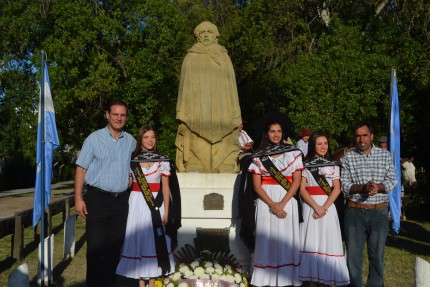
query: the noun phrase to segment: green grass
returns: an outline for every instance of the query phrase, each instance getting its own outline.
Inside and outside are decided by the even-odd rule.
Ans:
[[[389,236],[387,240],[385,259],[385,286],[389,287],[406,286],[414,286],[414,273],[415,257],[418,256],[430,262],[430,222],[408,221],[402,221],[401,226],[401,232],[396,241]],[[73,259],[63,259],[63,230],[61,224],[61,214],[54,216],[54,226],[53,231],[55,235],[54,256],[54,284],[51,286],[65,286],[77,287],[84,286],[86,263],[85,255],[86,247],[84,235],[85,225],[84,221],[79,217],[76,228],[76,249],[77,253]],[[11,240],[11,236],[0,239],[0,286],[7,286],[7,280],[10,273],[21,264],[25,262],[28,263],[31,283],[31,286],[35,286],[37,267],[37,251],[36,246],[33,242],[33,231],[30,227],[25,230],[25,259],[21,262],[17,262],[10,258]],[[363,270],[363,282],[366,282],[367,272],[367,259],[365,259]]]
[[[75,257],[72,259],[63,259],[63,240],[64,230],[61,221],[63,215],[59,214],[53,217],[53,233],[55,234],[54,253],[54,273],[53,271],[54,283],[50,286],[70,286],[72,287],[85,286],[86,258],[85,260],[86,247],[84,235],[85,229],[85,225],[83,219],[78,219],[76,229]],[[27,263],[29,267],[30,282],[30,286],[36,286],[37,264],[37,244],[39,239],[34,244],[33,229],[30,227],[25,229],[24,240],[24,252],[25,258],[20,262],[10,258],[11,252],[11,235],[0,239],[0,286],[7,286],[8,275],[21,264]]]
[[[396,242],[390,237],[387,241],[385,256],[385,286],[414,286],[414,276],[415,258],[418,256],[430,262],[430,222],[408,221],[401,221],[401,231],[397,238]]]

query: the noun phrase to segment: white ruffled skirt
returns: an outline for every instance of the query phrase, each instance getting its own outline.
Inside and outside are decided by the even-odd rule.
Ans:
[[[132,191],[129,200],[129,210],[127,222],[126,233],[120,261],[117,267],[116,273],[123,276],[136,279],[145,278],[153,278],[173,273],[175,269],[175,265],[172,253],[170,247],[170,237],[166,235],[166,241],[169,254],[170,268],[170,272],[166,274],[161,274],[161,270],[158,266],[154,237],[151,213],[141,192]],[[161,218],[164,213],[164,204],[160,209]],[[153,193],[154,198],[158,193]]]
[[[323,284],[341,286],[349,284],[349,275],[343,249],[340,226],[336,209],[333,204],[330,206],[326,215],[319,219],[313,219],[314,210],[307,204],[303,202],[303,215],[304,221],[300,226],[301,249],[300,247],[301,261],[299,274],[301,281],[309,281],[318,282]],[[328,197],[327,195],[312,195],[313,200],[322,206]]]
[[[280,219],[270,212],[269,206],[261,200],[257,198],[256,217],[256,238],[254,258],[254,265],[251,283],[256,286],[284,286],[288,285],[301,286],[301,282],[298,276],[300,257],[299,249],[300,245],[299,234],[299,225],[297,201],[293,197],[287,204],[284,209],[287,213],[286,219]],[[278,202],[283,198],[286,192],[280,185],[263,185],[263,188],[273,201]]]

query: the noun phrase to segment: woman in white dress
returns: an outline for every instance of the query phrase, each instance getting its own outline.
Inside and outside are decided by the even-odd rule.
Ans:
[[[253,161],[248,170],[253,173],[253,187],[259,198],[256,201],[256,218],[254,263],[251,284],[257,286],[285,286],[289,285],[300,286],[301,282],[298,277],[298,272],[300,261],[299,247],[300,243],[299,236],[299,218],[297,201],[293,196],[299,188],[303,166],[301,151],[282,144],[283,140],[283,131],[280,123],[275,121],[268,124],[260,147],[253,156]],[[282,175],[283,180],[287,179],[289,184],[288,191],[273,178],[268,171],[267,164],[263,163],[265,157],[269,158]]]
[[[300,226],[301,250],[301,262],[299,274],[301,280],[309,282],[308,286],[340,286],[349,284],[349,276],[343,249],[340,226],[337,211],[333,203],[340,194],[340,176],[339,167],[331,158],[329,154],[329,136],[324,132],[319,131],[314,133],[310,136],[308,154],[305,160],[305,168],[302,173],[302,183],[300,189],[300,194],[304,201],[303,210],[303,215],[304,221]]]
[[[169,274],[174,272],[174,260],[170,248],[170,239],[168,235],[164,234],[164,226],[168,223],[169,214],[170,192],[169,184],[170,168],[169,159],[155,152],[156,148],[156,137],[154,129],[148,126],[145,126],[140,129],[136,149],[132,157],[134,162],[139,162],[139,166],[141,171],[148,184],[153,202],[157,198],[158,192],[162,192],[163,197],[161,205],[158,209],[162,224],[161,229],[157,229],[156,240],[154,237],[153,213],[150,208],[140,186],[137,182],[135,173],[131,172],[133,181],[129,201],[129,210],[126,231],[126,235],[122,251],[120,263],[117,268],[117,274],[130,278],[139,279],[139,287],[145,287],[147,281],[150,287],[154,286],[156,277]],[[161,259],[159,253],[160,247],[156,247],[160,241],[165,241],[166,246],[162,246],[165,256]],[[163,259],[166,267],[163,271],[158,262]]]

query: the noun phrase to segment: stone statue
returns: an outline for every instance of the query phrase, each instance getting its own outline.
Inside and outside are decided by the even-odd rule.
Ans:
[[[188,52],[183,61],[178,95],[176,119],[180,120],[176,140],[176,163],[179,172],[202,172],[207,173],[230,172],[237,172],[237,158],[240,148],[238,141],[239,136],[238,125],[242,122],[235,77],[233,66],[225,48],[218,44],[219,33],[217,27],[210,22],[204,21],[195,28],[194,34],[198,41]]]

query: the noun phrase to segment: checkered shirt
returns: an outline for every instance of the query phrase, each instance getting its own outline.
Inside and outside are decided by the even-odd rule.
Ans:
[[[355,202],[366,204],[377,204],[385,202],[388,202],[388,193],[391,192],[397,183],[394,167],[391,156],[389,152],[373,145],[371,151],[367,156],[358,149],[355,149],[347,153],[342,157],[341,162],[342,167],[341,172],[341,182],[342,188],[347,198]],[[385,192],[370,196],[366,193],[354,194],[349,194],[352,185],[356,184],[365,185],[369,180],[385,186]]]

